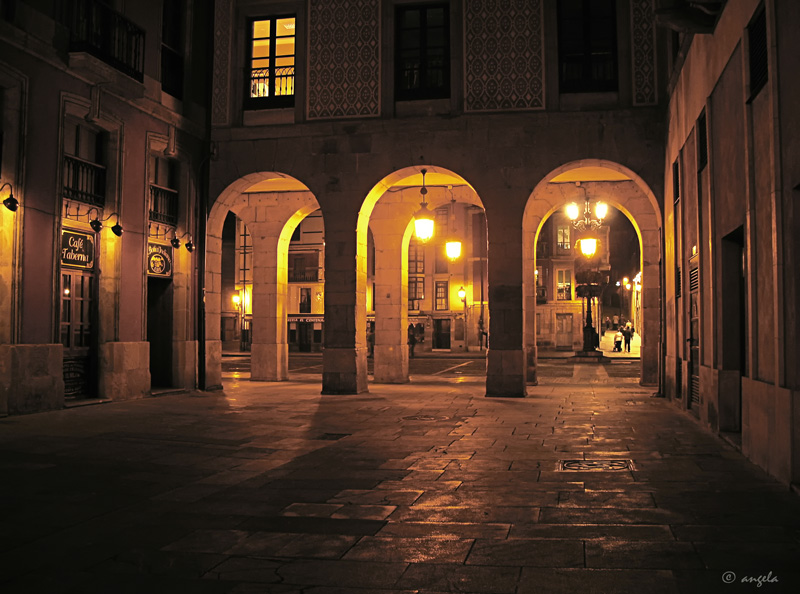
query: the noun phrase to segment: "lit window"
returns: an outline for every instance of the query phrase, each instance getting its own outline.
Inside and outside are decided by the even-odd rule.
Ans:
[[[565,250],[569,251],[571,249],[570,232],[570,226],[559,226],[557,229],[557,247],[561,250]]]
[[[565,270],[557,270],[557,300],[572,300],[571,270],[567,269]]]
[[[435,281],[435,310],[440,311],[449,309],[448,288],[449,284],[448,281]]]
[[[295,57],[295,30],[296,18],[290,15],[255,20],[251,21],[249,52],[249,74],[247,82],[246,107],[253,108],[276,107],[290,107],[294,105]]]

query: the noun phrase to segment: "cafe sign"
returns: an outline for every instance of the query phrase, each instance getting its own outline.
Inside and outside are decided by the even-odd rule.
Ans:
[[[147,270],[147,274],[151,276],[164,277],[171,277],[173,265],[173,247],[152,243],[148,243]]]
[[[74,267],[89,270],[93,269],[95,253],[94,246],[94,238],[93,234],[84,233],[67,230],[62,230],[62,234],[60,256],[62,266]]]

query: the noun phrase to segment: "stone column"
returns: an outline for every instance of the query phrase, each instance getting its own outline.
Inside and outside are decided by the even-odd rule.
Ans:
[[[522,235],[521,214],[498,210],[490,213],[487,208],[487,217],[489,236],[489,295],[490,321],[486,387],[486,395],[500,397],[526,397],[526,380],[527,372],[524,342],[522,265]],[[501,199],[492,204],[504,204]]]
[[[379,218],[382,210],[379,203],[374,210],[370,222],[375,244],[375,314],[374,381],[378,383],[408,383],[409,357],[407,339],[408,313],[408,290],[407,285],[408,253],[407,249],[411,231],[405,212],[395,214],[394,218]]]
[[[366,224],[357,234],[357,213],[336,211],[333,207],[328,211],[323,205],[325,225],[325,316],[322,394],[353,394],[367,392],[366,297],[366,276],[367,232]]]
[[[251,223],[250,230],[253,242],[252,342],[251,347],[251,381],[283,381],[288,379],[288,348],[286,334],[286,302],[288,288],[286,250],[279,258],[279,248],[281,233],[285,225],[284,218],[276,220]]]

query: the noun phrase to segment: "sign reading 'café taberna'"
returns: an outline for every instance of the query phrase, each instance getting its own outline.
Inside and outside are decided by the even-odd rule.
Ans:
[[[93,234],[85,233],[63,229],[61,242],[60,257],[62,266],[66,266],[88,270],[93,269],[95,255]]]
[[[147,274],[151,276],[168,277],[172,277],[173,247],[154,243],[148,243],[147,270]]]

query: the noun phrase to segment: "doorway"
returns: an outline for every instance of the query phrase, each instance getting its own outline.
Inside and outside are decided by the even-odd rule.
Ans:
[[[744,228],[740,227],[733,232],[724,237],[721,242],[722,318],[721,365],[720,381],[725,383],[725,389],[720,391],[720,430],[728,432],[741,432],[741,377],[745,374],[747,355],[745,275],[746,262],[744,244]]]
[[[449,319],[434,319],[433,336],[433,342],[432,349],[445,349],[449,350],[451,347],[451,340],[450,336],[451,332],[451,320]]]
[[[96,344],[94,313],[96,309],[94,305],[96,284],[96,280],[93,272],[63,268],[61,275],[61,307],[60,326],[61,342],[63,346],[63,373],[65,388],[65,398],[83,398],[96,396]]]
[[[171,279],[148,277],[147,339],[150,344],[150,364],[151,388],[165,388],[172,387],[173,307],[173,284]]]
[[[573,314],[569,313],[562,313],[560,314],[556,314],[556,343],[555,345],[557,349],[571,350],[573,346]]]

